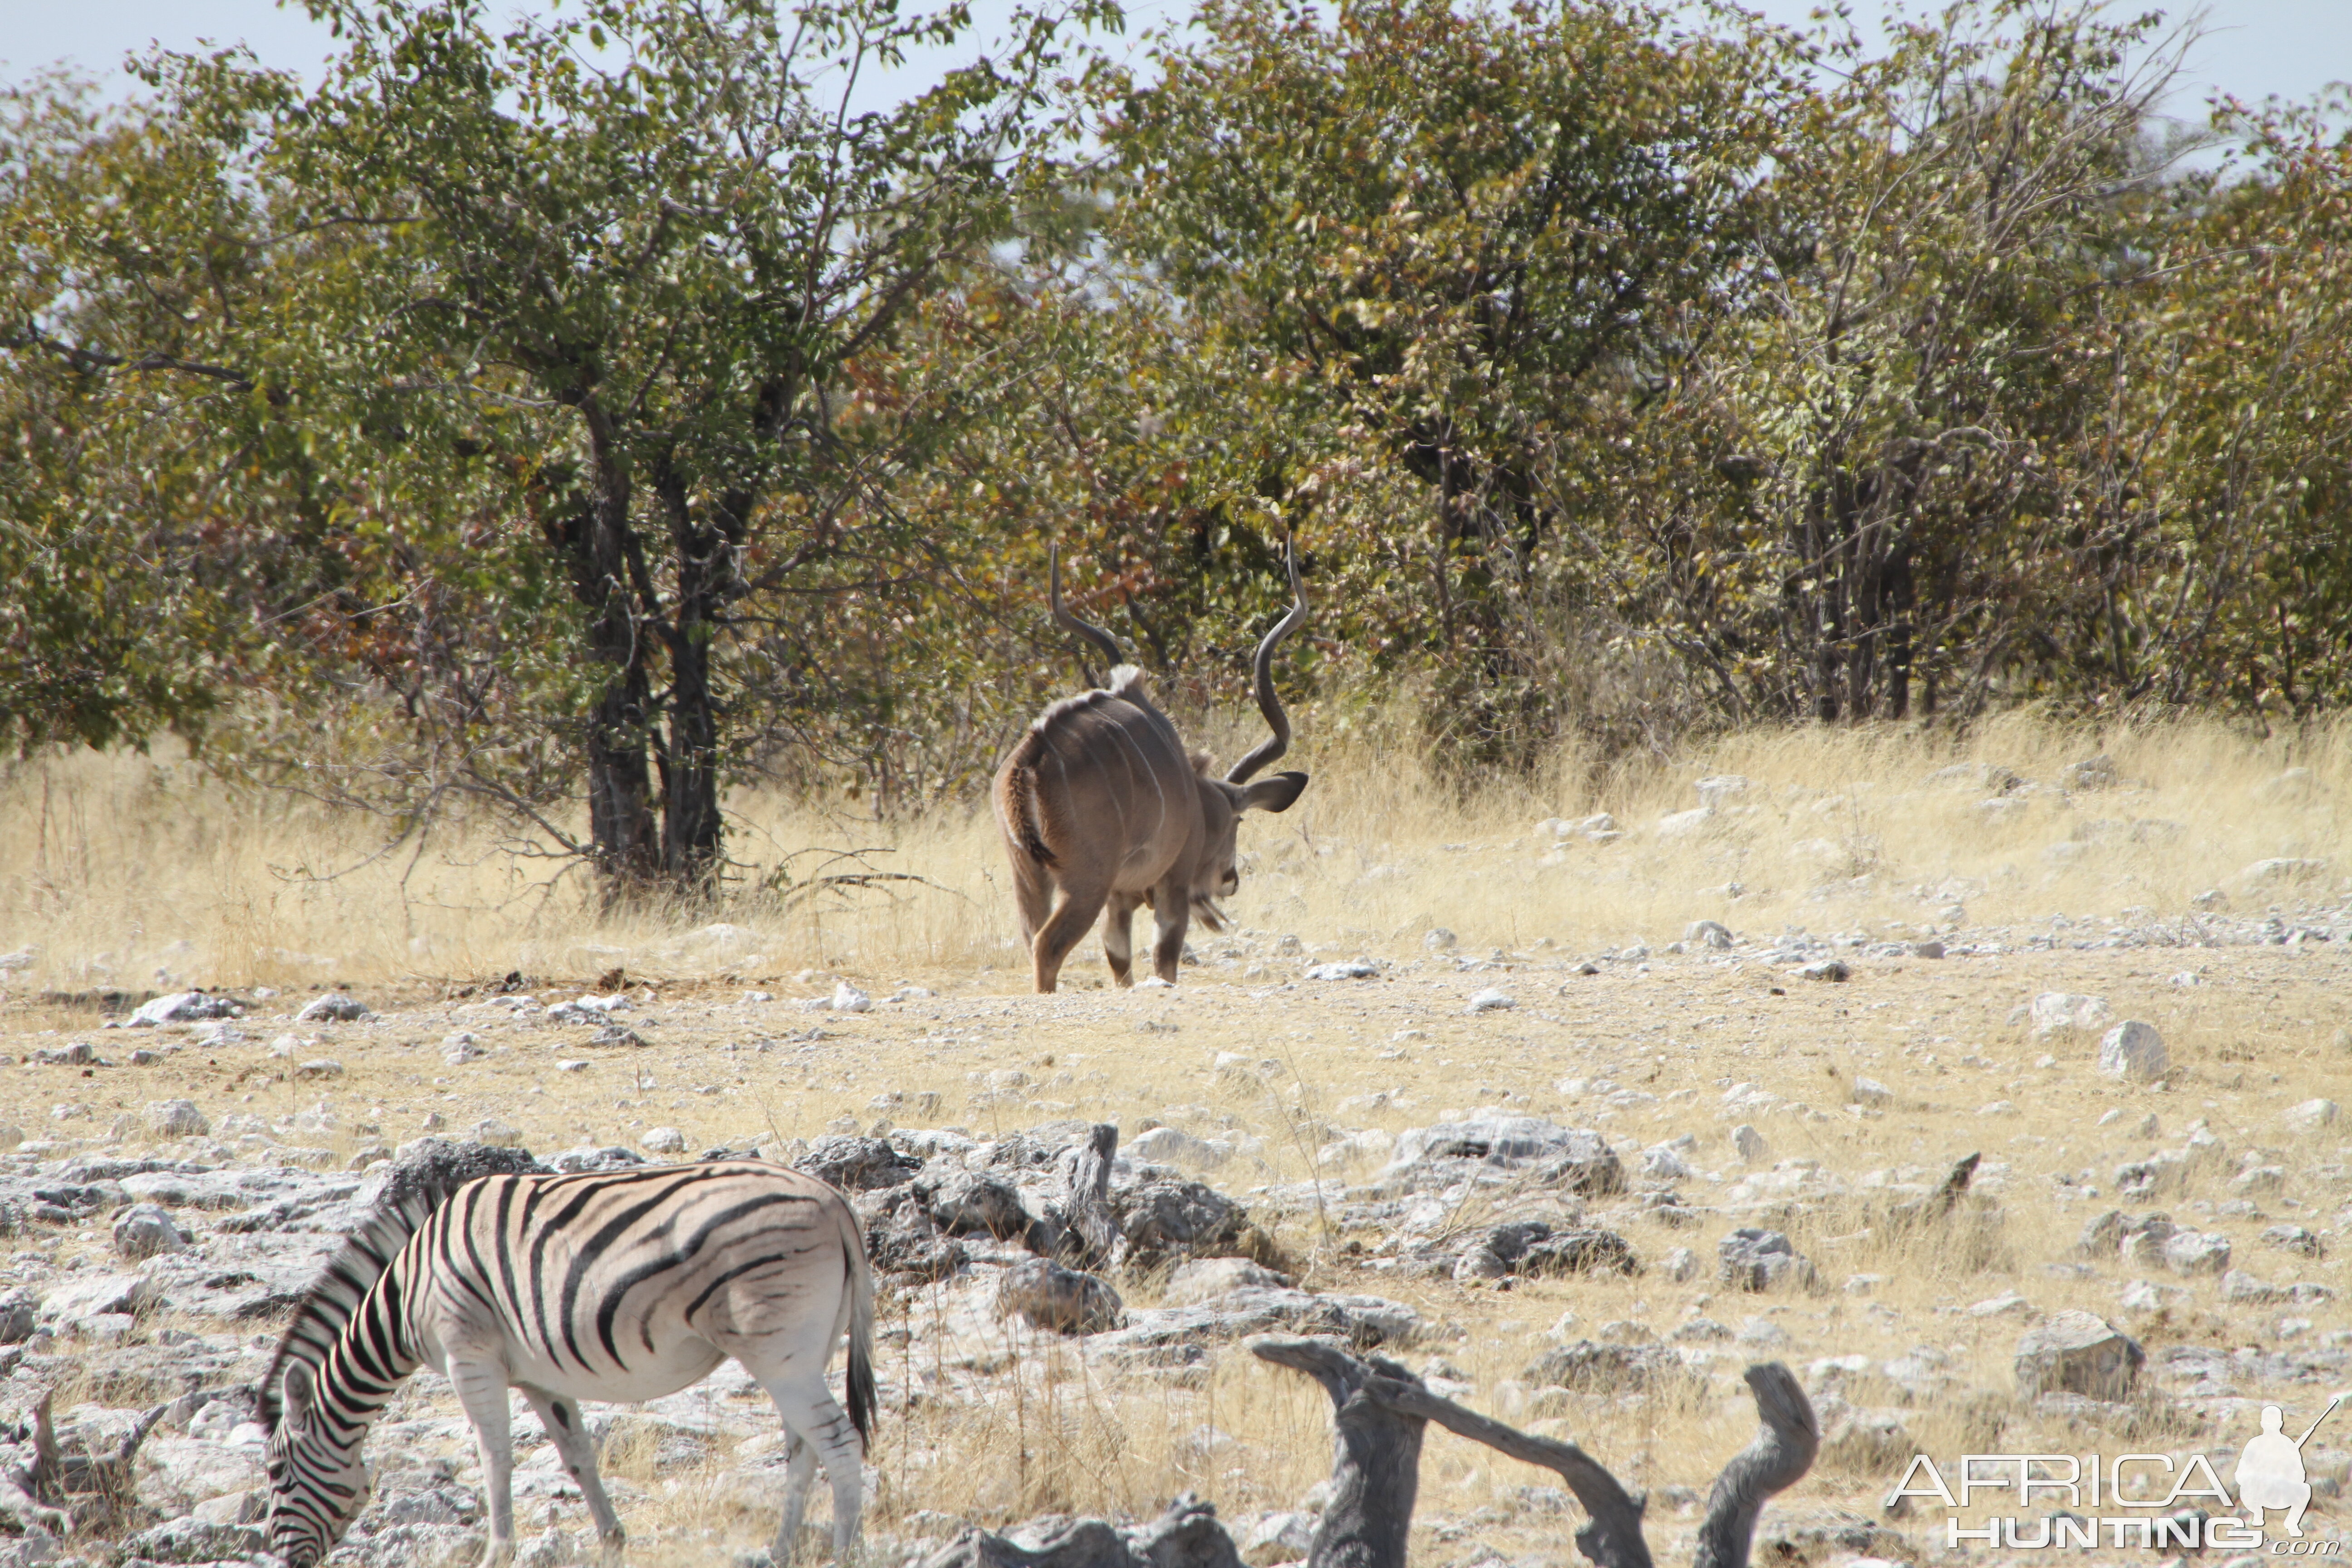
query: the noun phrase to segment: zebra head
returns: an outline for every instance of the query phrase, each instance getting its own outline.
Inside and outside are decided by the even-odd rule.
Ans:
[[[355,1442],[340,1442],[320,1407],[316,1379],[310,1365],[297,1360],[289,1363],[282,1379],[283,1410],[265,1453],[270,1488],[268,1524],[272,1552],[292,1568],[311,1568],[341,1537],[364,1503],[369,1483]]]

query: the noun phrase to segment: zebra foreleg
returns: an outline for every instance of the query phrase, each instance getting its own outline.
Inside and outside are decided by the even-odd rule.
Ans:
[[[508,1377],[502,1365],[482,1361],[460,1361],[452,1355],[447,1365],[448,1375],[459,1401],[476,1432],[484,1474],[484,1489],[488,1512],[488,1540],[482,1568],[508,1568],[515,1553],[511,1487],[512,1452]]]
[[[626,1535],[601,1481],[594,1446],[576,1403],[526,1386],[521,1389],[573,1480],[579,1486],[601,1542],[601,1568],[621,1568]]]

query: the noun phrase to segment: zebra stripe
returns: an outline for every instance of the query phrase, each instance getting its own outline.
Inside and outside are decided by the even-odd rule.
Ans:
[[[730,1354],[767,1390],[794,1443],[774,1561],[787,1561],[820,1453],[834,1491],[835,1552],[845,1560],[857,1534],[862,1458],[877,1406],[870,1359],[873,1289],[859,1222],[844,1194],[818,1179],[764,1161],[735,1160],[574,1175],[492,1174],[461,1185],[442,1203],[430,1183],[386,1203],[344,1243],[296,1311],[263,1386],[260,1415],[269,1431],[272,1548],[294,1568],[310,1568],[342,1534],[364,1500],[359,1445],[405,1377],[425,1364],[447,1373],[478,1435],[489,1504],[490,1564],[512,1555],[509,1387],[520,1388],[572,1473],[614,1562],[625,1536],[598,1479],[579,1399],[637,1403],[697,1384]],[[846,1413],[823,1381],[833,1345],[849,1334]]]

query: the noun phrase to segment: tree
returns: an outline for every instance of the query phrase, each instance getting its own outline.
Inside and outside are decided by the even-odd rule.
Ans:
[[[1223,376],[1241,408],[1293,436],[1289,459],[1263,486],[1282,504],[1322,512],[1324,531],[1350,539],[1349,561],[1401,610],[1377,638],[1386,648],[1438,660],[1455,760],[1472,764],[1524,755],[1541,736],[1549,617],[1528,599],[1547,554],[1561,547],[1559,497],[1539,485],[1550,448],[1594,412],[1659,380],[1733,301],[1768,207],[1760,197],[1796,62],[1783,36],[1733,17],[1728,37],[1679,32],[1665,13],[1637,5],[1455,6],[1440,0],[1381,0],[1343,7],[1333,21],[1267,0],[1213,0],[1161,49],[1158,79],[1126,91],[1105,131],[1116,174],[1110,237],[1214,328],[1206,374]],[[1397,517],[1394,493],[1360,477],[1394,463],[1415,480],[1423,501]]]
[[[888,0],[817,0],[788,11],[764,1],[609,0],[499,31],[481,5],[320,1],[345,45],[317,92],[264,100],[243,73],[163,62],[186,131],[226,148],[215,188],[256,188],[268,227],[252,245],[278,259],[280,312],[234,334],[245,355],[226,372],[260,393],[291,443],[278,465],[322,498],[339,539],[335,592],[310,608],[313,647],[394,700],[387,737],[406,724],[424,747],[386,747],[372,771],[412,808],[454,793],[523,812],[603,872],[610,897],[705,886],[722,865],[721,785],[743,759],[735,688],[759,676],[767,610],[782,597],[867,590],[889,525],[861,507],[875,462],[849,372],[950,269],[997,237],[1021,167],[1048,153],[1059,18],[1020,16],[1014,46],[891,111],[851,111],[858,69],[960,32],[966,9],[904,18]],[[533,719],[565,739],[586,778],[588,833],[576,838],[549,805],[551,763]],[[136,364],[137,346],[66,350]]]
[[[146,103],[109,114],[95,108],[87,84],[52,76],[0,93],[0,232],[8,235],[13,265],[0,279],[0,740],[26,752],[47,743],[138,744],[170,725],[196,734],[221,700],[216,667],[227,628],[195,563],[207,527],[246,507],[197,405],[236,399],[236,381],[188,353],[199,317],[238,290],[228,266],[210,289],[155,259],[158,249],[200,253],[228,215],[212,209],[208,161],[174,142],[166,117]],[[135,357],[102,346],[120,339],[145,345]]]

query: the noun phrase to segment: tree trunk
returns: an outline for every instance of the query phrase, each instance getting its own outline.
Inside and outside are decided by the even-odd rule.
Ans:
[[[718,528],[699,526],[693,518],[684,476],[664,463],[654,479],[668,521],[677,572],[676,604],[666,638],[670,662],[667,738],[661,754],[665,811],[661,853],[661,868],[675,890],[686,894],[709,888],[722,858],[723,825],[719,808],[720,718],[711,679],[711,643],[734,573],[728,540]]]
[[[646,751],[650,719],[649,648],[638,624],[631,571],[630,477],[593,404],[586,406],[594,468],[592,494],[583,513],[567,531],[567,552],[576,596],[593,612],[587,636],[589,659],[610,671],[590,717],[586,743],[592,850],[608,907],[641,893],[655,881],[660,866]]]

